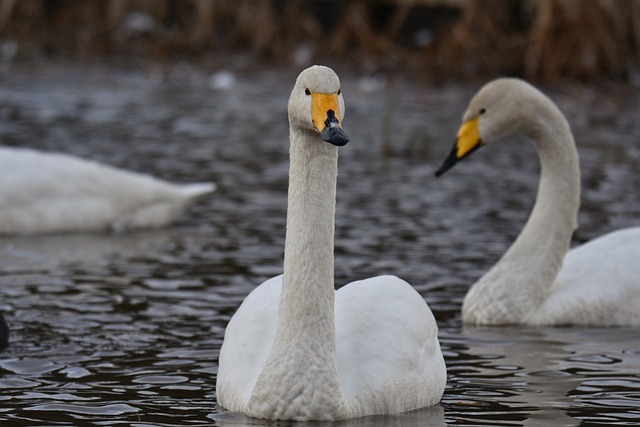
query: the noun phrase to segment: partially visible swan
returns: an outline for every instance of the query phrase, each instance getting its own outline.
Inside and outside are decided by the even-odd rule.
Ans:
[[[334,228],[338,151],[337,147],[349,142],[340,125],[345,110],[338,77],[329,67],[313,66],[300,73],[289,99],[290,147],[289,190],[284,265],[284,274],[268,280],[249,294],[229,323],[220,354],[217,381],[217,397],[219,405],[228,410],[259,418],[298,420],[338,420],[376,414],[393,414],[433,405],[440,401],[446,382],[446,370],[437,335],[438,329],[432,313],[422,297],[406,282],[394,276],[380,276],[352,283],[334,292]]]
[[[215,185],[211,183],[202,183],[179,185],[156,179],[150,176],[115,168],[64,154],[46,153],[30,149],[0,147],[0,235],[24,235],[75,232],[120,231],[167,226],[176,218],[185,207],[201,196],[214,191]]]
[[[1,312],[0,314],[0,350],[2,350],[8,346],[10,337],[10,331],[3,314]]]
[[[495,266],[473,285],[464,299],[462,314],[464,323],[482,325],[527,324],[532,325],[640,325],[640,227],[628,228],[609,233],[569,251],[570,240],[577,223],[580,192],[580,177],[578,156],[572,133],[566,119],[552,101],[534,87],[521,80],[502,78],[486,84],[473,99],[463,117],[463,123],[458,133],[458,139],[449,155],[436,173],[438,177],[480,147],[515,133],[521,133],[534,140],[541,162],[541,176],[536,201],[527,223],[516,240]]]

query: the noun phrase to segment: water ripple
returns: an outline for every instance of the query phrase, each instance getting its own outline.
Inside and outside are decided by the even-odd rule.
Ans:
[[[77,405],[57,403],[53,404],[47,404],[34,406],[27,409],[34,411],[57,411],[65,413],[83,414],[92,415],[123,415],[123,414],[139,412],[141,410],[126,404],[91,405],[93,406],[85,405]]]
[[[0,357],[0,422],[4,425],[123,425],[146,426],[205,425],[292,425],[297,424],[262,421],[217,411],[215,396],[217,360],[226,324],[246,295],[265,279],[282,273],[288,160],[286,105],[294,70],[262,70],[239,76],[233,90],[221,97],[200,85],[208,79],[155,81],[140,73],[105,69],[96,75],[66,69],[0,73],[0,110],[7,107],[20,114],[0,115],[0,138],[5,145],[60,151],[179,181],[216,181],[220,190],[193,206],[170,229],[121,235],[91,235],[0,238],[0,306],[12,328],[12,344]],[[435,181],[433,171],[448,149],[466,103],[477,85],[445,85],[437,88],[420,81],[400,79],[377,93],[378,103],[358,89],[357,76],[345,75],[342,80],[348,111],[345,126],[353,141],[341,151],[336,214],[336,286],[377,274],[394,273],[408,281],[427,299],[437,319],[450,378],[441,405],[414,413],[319,424],[330,426],[503,425],[637,425],[640,420],[640,336],[633,328],[470,328],[461,326],[460,307],[467,288],[503,254],[526,220],[537,186],[538,167],[533,146],[525,143],[465,160],[466,173]],[[638,223],[640,177],[627,130],[586,119],[574,126],[581,156],[584,191],[576,242],[587,240],[614,228]],[[601,93],[621,123],[637,123],[640,99]],[[587,89],[567,87],[552,96],[570,111],[600,116],[600,108],[586,113],[579,97]],[[393,126],[393,138],[388,137],[385,126]]]

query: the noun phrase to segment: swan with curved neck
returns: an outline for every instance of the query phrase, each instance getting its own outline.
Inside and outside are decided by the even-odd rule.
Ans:
[[[579,324],[584,325],[640,325],[640,226],[615,231],[571,250],[569,246],[573,232],[576,228],[580,194],[580,175],[578,154],[570,127],[562,113],[551,100],[531,85],[519,79],[502,78],[486,84],[472,100],[464,115],[455,145],[435,175],[441,175],[482,146],[519,132],[534,141],[540,159],[541,175],[535,204],[525,226],[513,244],[495,265],[471,287],[464,300],[462,309],[463,321],[470,324],[487,325],[522,324],[541,325]]]
[[[221,350],[217,380],[217,400],[223,408],[259,418],[297,420],[337,420],[369,415],[398,413],[436,404],[442,396],[446,380],[446,370],[437,337],[437,324],[425,301],[409,284],[394,276],[380,276],[346,285],[336,292],[334,288],[334,225],[336,194],[338,147],[349,142],[340,124],[345,110],[338,77],[330,68],[314,65],[299,75],[289,100],[290,145],[290,166],[284,273],[263,283],[248,295],[228,325]]]

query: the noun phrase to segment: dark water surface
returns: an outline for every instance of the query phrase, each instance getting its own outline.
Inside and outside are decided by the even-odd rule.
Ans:
[[[182,182],[213,180],[219,192],[195,205],[171,229],[127,235],[79,235],[0,239],[0,306],[13,330],[11,347],[0,354],[0,424],[7,425],[278,425],[218,413],[215,398],[217,359],[226,323],[246,295],[265,279],[282,271],[288,161],[288,126],[285,105],[298,70],[276,70],[239,74],[230,89],[216,89],[207,73],[179,68],[168,78],[159,73],[126,72],[97,67],[56,67],[46,70],[6,70],[0,73],[0,144],[66,152]],[[336,242],[336,285],[383,273],[396,274],[413,284],[428,301],[437,318],[450,377],[441,406],[399,416],[366,418],[336,425],[416,426],[421,425],[638,425],[640,421],[640,330],[629,328],[462,328],[459,307],[468,286],[496,261],[524,225],[536,191],[539,164],[532,144],[519,140],[486,148],[438,180],[432,174],[452,143],[464,107],[479,85],[450,85],[439,87],[410,79],[372,80],[349,74],[342,76],[347,111],[344,126],[352,141],[340,150]],[[576,244],[614,229],[640,223],[640,97],[637,86],[588,88],[572,85],[550,92],[574,126],[581,156],[584,190]]]

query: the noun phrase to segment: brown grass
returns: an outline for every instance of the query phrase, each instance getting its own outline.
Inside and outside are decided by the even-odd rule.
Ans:
[[[634,20],[638,23],[637,1],[603,0],[591,1],[588,8],[580,2],[568,0],[539,2],[535,22],[529,34],[529,46],[525,60],[525,74],[530,77],[537,77],[544,80],[552,80],[560,76],[591,78],[605,74],[621,76],[625,75],[632,59],[638,60],[638,45],[633,41]]]
[[[627,78],[631,67],[640,67],[640,0],[352,0],[56,0],[0,0],[0,43],[10,40],[18,42],[18,52],[12,60],[17,61],[42,57],[92,57],[96,55],[119,55],[164,62],[176,57],[224,59],[229,52],[249,52],[255,59],[294,62],[293,52],[301,45],[307,46],[314,61],[330,58],[387,69],[414,69],[436,77],[447,76],[484,78],[503,74],[520,75],[531,79],[549,81],[564,77],[588,79],[603,77]],[[417,32],[426,30],[433,34],[429,43],[416,45],[412,38]]]

